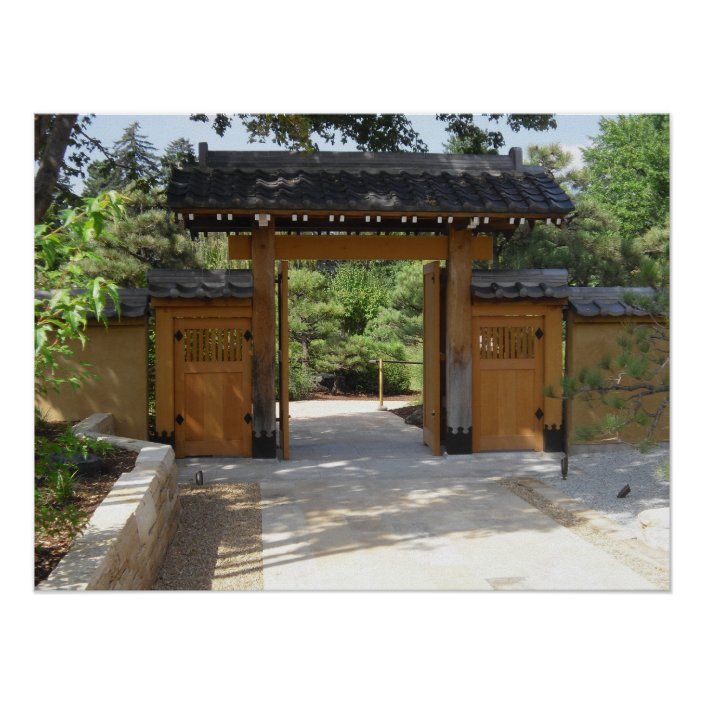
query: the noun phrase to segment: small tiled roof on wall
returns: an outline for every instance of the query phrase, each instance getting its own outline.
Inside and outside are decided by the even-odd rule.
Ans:
[[[148,296],[147,289],[143,288],[118,288],[120,311],[120,317],[127,318],[134,318],[144,316],[148,314]],[[105,314],[108,319],[118,318],[118,314],[112,299],[108,296],[105,303]],[[41,290],[36,290],[35,297],[39,299],[48,299],[53,295],[53,291]],[[93,320],[95,316],[92,313],[88,313],[88,318]],[[72,293],[82,292],[78,289],[73,289]]]
[[[567,298],[571,289],[568,285],[568,273],[566,269],[520,269],[518,270],[475,270],[472,275],[472,292],[475,299],[490,300],[499,300],[561,298]]]
[[[570,287],[569,292],[570,307],[579,315],[584,317],[607,316],[615,317],[622,316],[647,316],[648,312],[623,300],[630,295],[641,296],[652,296],[655,292],[651,287]]]
[[[167,191],[167,206],[177,209],[200,208],[217,209],[398,211],[403,212],[512,213],[530,215],[564,215],[573,210],[573,202],[543,167],[522,165],[521,149],[512,149],[509,155],[463,155],[414,153],[328,152],[307,153],[250,151],[208,151],[205,146],[198,166],[174,170]]]
[[[147,275],[149,295],[155,298],[193,298],[202,299],[225,298],[251,298],[253,289],[252,274],[250,270],[227,270],[223,269],[213,270],[170,270],[158,269],[149,271]]]

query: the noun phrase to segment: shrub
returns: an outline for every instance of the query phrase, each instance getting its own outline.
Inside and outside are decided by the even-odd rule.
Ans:
[[[304,399],[310,396],[315,386],[315,376],[311,369],[301,364],[291,364],[289,368],[289,398],[294,401]]]
[[[55,436],[35,434],[35,527],[37,534],[49,536],[63,534],[72,539],[76,535],[85,521],[86,515],[72,503],[75,496],[77,465],[73,458],[77,456],[87,457],[90,452],[103,454],[110,448],[107,443],[89,438],[80,438],[68,427]],[[41,419],[37,419],[37,425],[42,423]]]
[[[339,363],[338,369],[345,379],[345,385],[350,391],[373,394],[378,393],[378,366],[376,362],[379,358],[387,360],[405,360],[406,356],[405,348],[400,344],[382,343],[365,336],[352,336],[346,342]],[[384,366],[384,392],[388,394],[408,393],[411,387],[411,375],[408,365],[388,364]]]

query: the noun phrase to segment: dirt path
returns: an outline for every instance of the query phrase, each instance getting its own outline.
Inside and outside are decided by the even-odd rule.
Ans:
[[[180,489],[181,513],[178,530],[154,588],[158,590],[211,590],[220,591],[243,590],[261,590],[263,586],[263,573],[260,492],[258,484],[212,484],[201,487],[183,485]]]

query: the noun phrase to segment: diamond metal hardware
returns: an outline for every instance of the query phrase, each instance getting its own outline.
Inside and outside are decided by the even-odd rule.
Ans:
[[[244,421],[248,424],[251,423],[252,419],[252,415],[248,412],[244,417]]]
[[[535,335],[538,339],[539,341],[543,336],[544,334],[541,328],[538,328],[535,333]]]
[[[178,424],[180,425],[183,423],[184,419],[182,415],[180,414],[178,414],[175,419]]]
[[[538,408],[535,413],[536,418],[540,421],[543,417],[543,412],[541,408]]]
[[[175,339],[180,342],[183,337],[183,333],[179,330],[174,334]]]
[[[246,330],[244,334],[244,338],[245,340],[250,341],[253,337],[253,335],[250,330]]]

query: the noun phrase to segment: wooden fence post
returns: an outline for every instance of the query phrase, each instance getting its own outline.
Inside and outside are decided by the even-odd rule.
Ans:
[[[252,321],[254,354],[252,368],[253,414],[252,443],[252,456],[256,458],[276,458],[275,349],[275,250],[274,246],[275,222],[272,216],[264,224],[260,215],[259,220],[254,226],[252,237],[253,310]]]
[[[446,401],[447,422],[445,445],[448,454],[467,454],[472,452],[472,348],[471,293],[472,253],[471,230],[457,228],[454,224],[449,224],[449,247],[447,265],[446,306]]]

